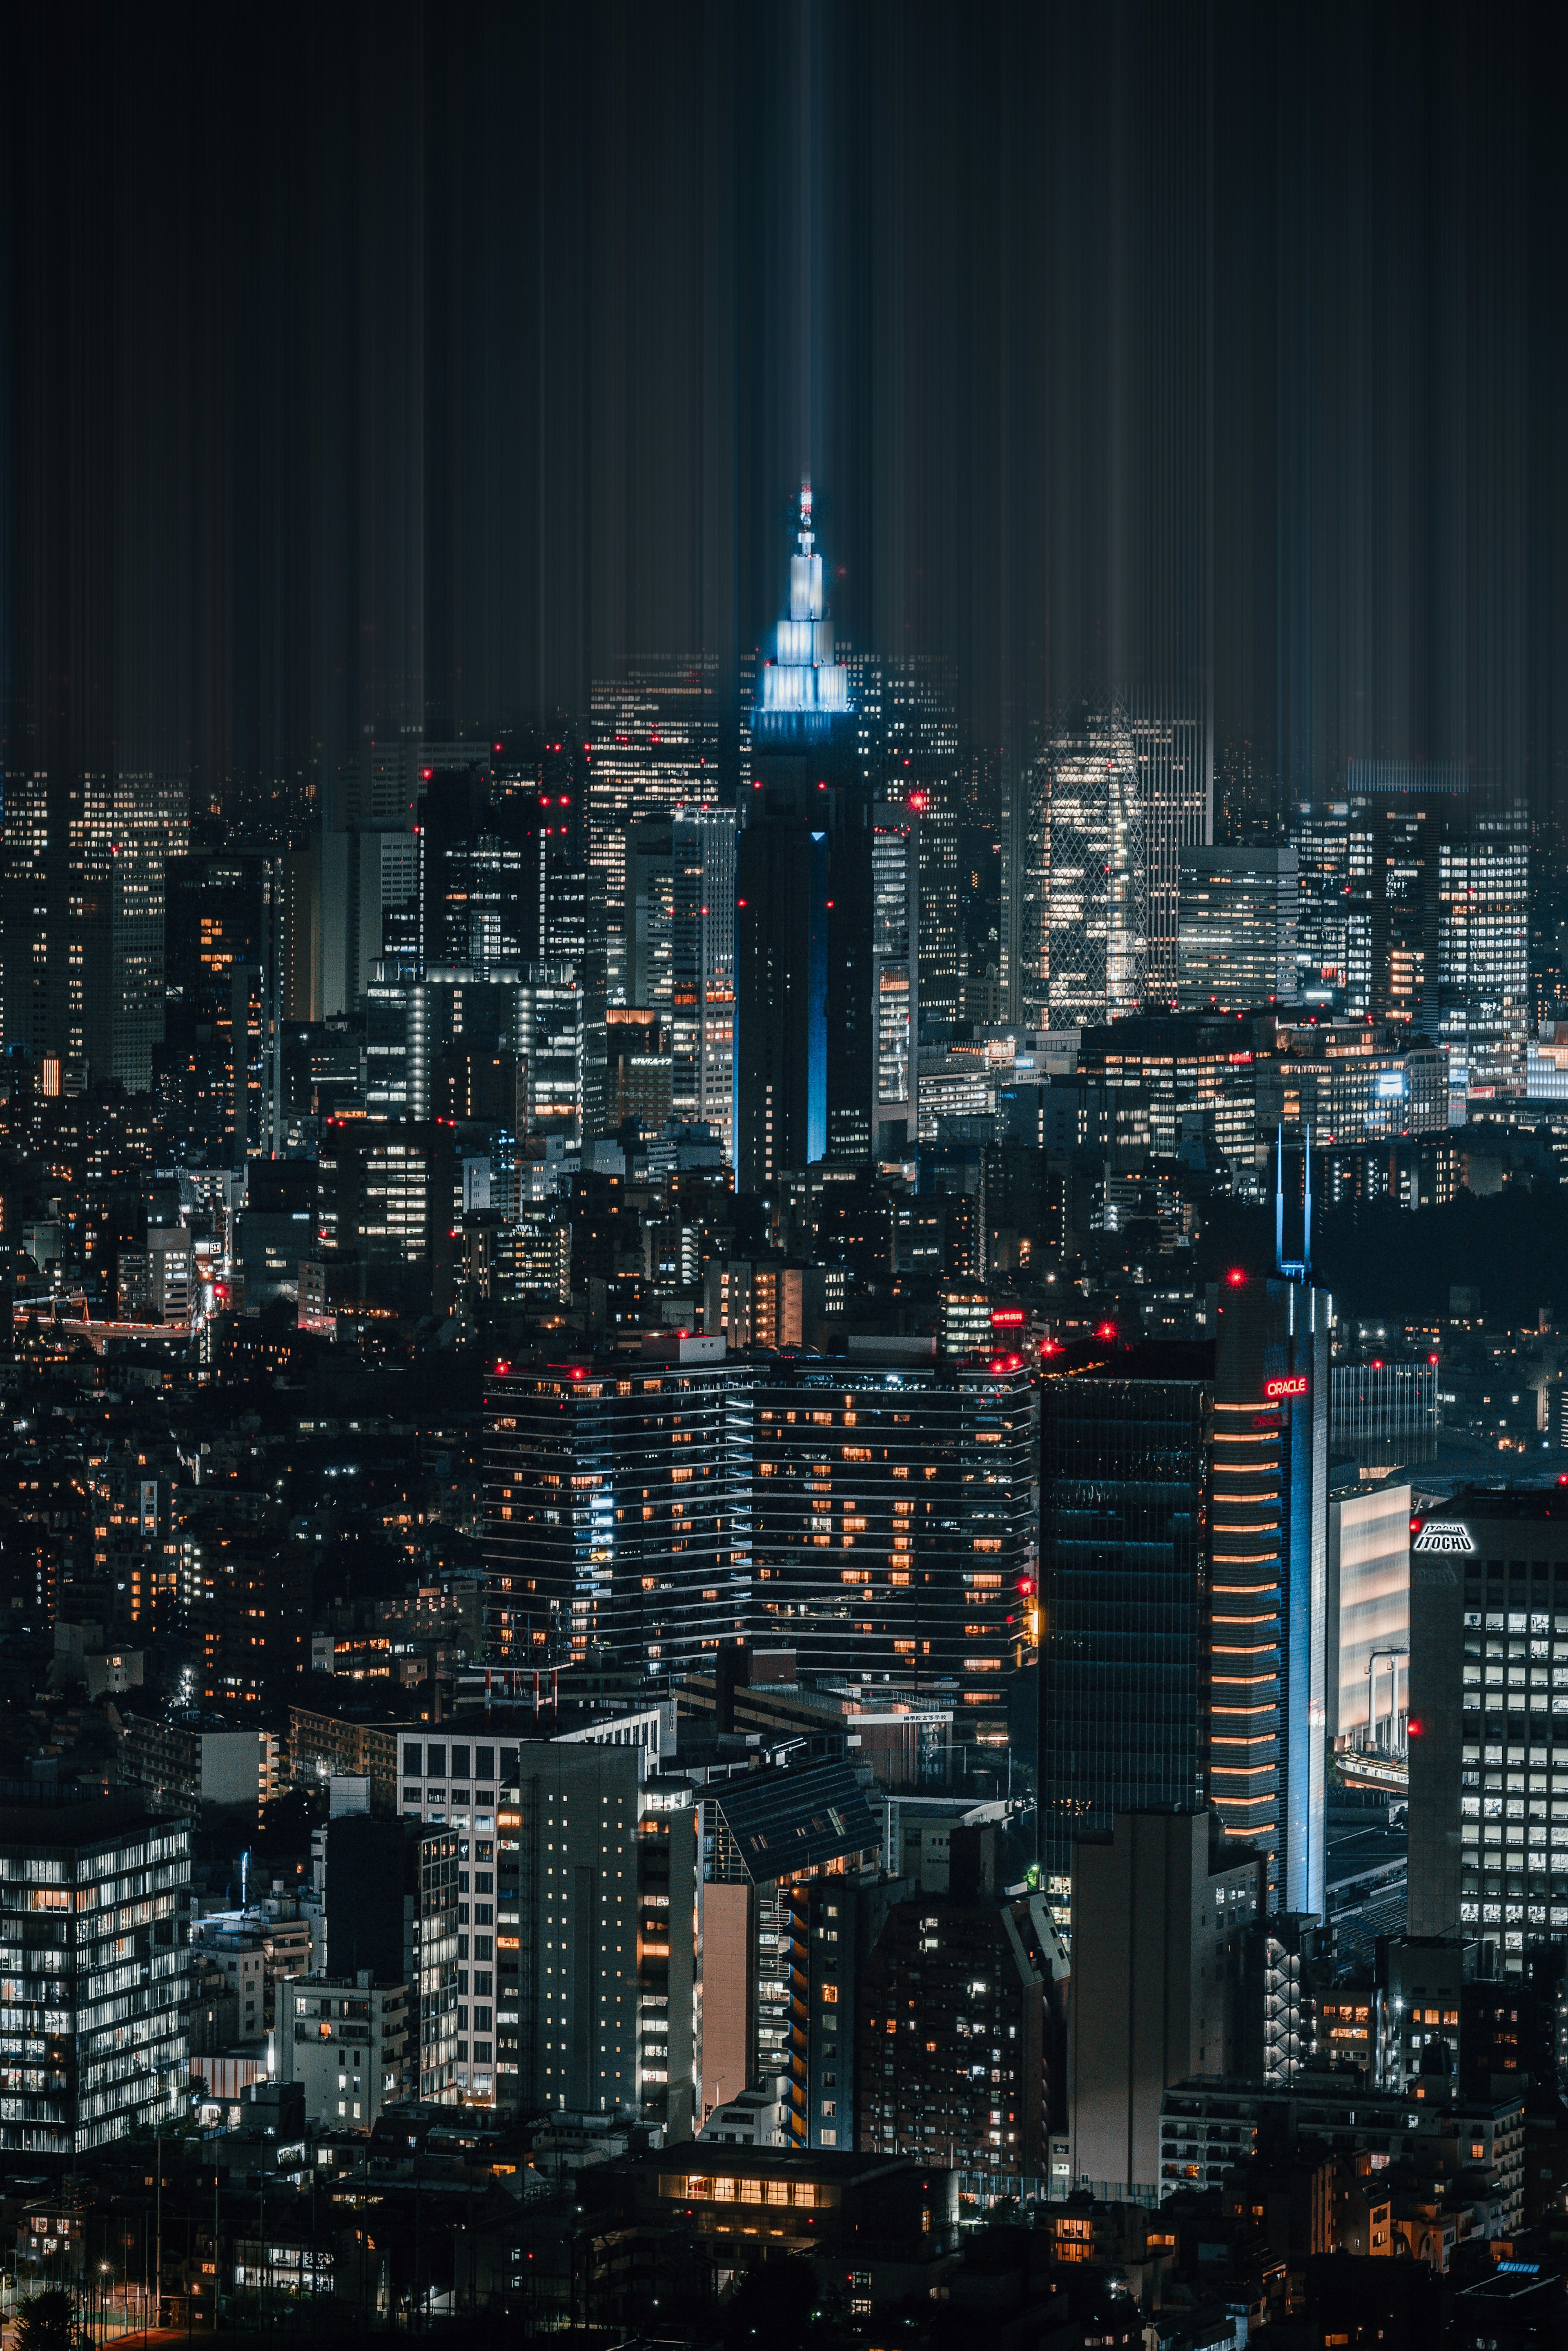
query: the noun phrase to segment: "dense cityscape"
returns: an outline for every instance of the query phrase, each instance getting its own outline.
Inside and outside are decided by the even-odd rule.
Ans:
[[[1537,266],[1499,262],[1495,318],[1469,319],[1467,491],[1488,527],[1434,578],[1344,552],[1378,497],[1354,465],[1264,528],[1230,476],[1243,239],[1210,189],[1229,99],[1381,89],[1382,66],[1221,11],[1115,8],[1083,49],[1068,13],[802,2],[775,24],[682,16],[674,44],[703,84],[755,103],[760,160],[712,167],[724,193],[687,221],[677,128],[639,130],[635,180],[732,336],[739,390],[681,446],[678,311],[581,447],[548,379],[586,360],[543,329],[523,423],[482,404],[466,370],[494,143],[477,135],[526,89],[555,229],[613,243],[550,97],[583,67],[673,105],[649,37],[609,1],[572,33],[525,12],[324,26],[285,182],[247,204],[284,58],[259,61],[213,192],[212,251],[234,264],[221,320],[157,248],[163,183],[135,194],[113,269],[111,178],[63,126],[58,27],[10,36],[0,667],[0,2319],[14,2351],[352,2329],[454,2342],[952,2351],[988,2328],[1009,2351],[1568,2351],[1568,846],[1555,743],[1554,507],[1512,505],[1498,330],[1534,343],[1515,387],[1535,435],[1549,432]],[[1074,91],[1142,128],[1117,266],[1083,316],[1111,339],[1159,336],[1158,391],[1145,380],[1103,431],[1116,443],[1092,484],[1097,361],[1052,379],[1048,562],[1018,551],[1034,476],[965,409],[1002,486],[969,499],[937,440],[921,444],[933,492],[891,492],[871,453],[892,413],[853,290],[903,248],[850,162],[912,156],[942,72],[957,74],[936,300],[981,240],[988,105],[1014,139],[1013,66],[1048,47],[1064,154]],[[557,468],[601,496],[607,432],[624,538],[559,557],[576,617],[537,611],[453,486],[462,463],[493,470],[498,510],[546,565]],[[1446,106],[1529,177],[1546,135],[1516,48],[1466,94],[1401,96],[1398,139],[1441,142]],[[287,376],[317,367],[309,528],[279,493],[269,553],[258,421]],[[1280,349],[1312,204],[1244,141],[1224,164],[1276,242]],[[772,255],[781,324],[760,323],[710,249],[731,204]],[[1282,486],[1326,433],[1256,355]],[[351,202],[324,159],[323,92],[360,89]],[[160,386],[226,415],[224,455],[163,438]],[[181,330],[155,334],[91,287],[146,267]],[[596,247],[561,318],[652,291]],[[416,234],[383,172],[419,90]],[[109,41],[84,83],[88,125],[146,65]],[[418,352],[395,365],[380,338],[420,272]],[[200,652],[202,598],[228,599],[223,694]],[[995,217],[1048,203],[1008,144]],[[1447,498],[1451,445],[1433,431],[1409,505]],[[357,586],[323,485],[355,475]],[[1484,273],[1505,235],[1480,196],[1465,230]],[[358,319],[362,381],[322,321]],[[505,453],[536,436],[537,507]],[[715,599],[712,547],[728,533],[732,593]]]

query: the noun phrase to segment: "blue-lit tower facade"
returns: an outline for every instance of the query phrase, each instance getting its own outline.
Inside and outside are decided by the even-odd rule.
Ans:
[[[836,658],[808,483],[802,487],[795,552],[790,558],[787,614],[775,626],[773,657],[758,665],[753,695],[736,862],[735,1165],[741,1189],[763,1189],[781,1172],[826,1156],[863,1161],[912,1153],[918,1133],[919,935],[919,813],[881,800],[863,772],[846,669]]]
[[[1210,1511],[1210,1794],[1229,1834],[1267,1852],[1271,1906],[1277,1911],[1320,1917],[1325,1908],[1327,1502],[1332,1300],[1310,1277],[1310,1176],[1305,1194],[1302,1259],[1282,1258],[1282,1186],[1277,1218],[1276,1275],[1221,1285],[1217,1341]]]

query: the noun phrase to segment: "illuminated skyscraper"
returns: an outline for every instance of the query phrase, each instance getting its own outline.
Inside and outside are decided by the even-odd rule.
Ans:
[[[797,549],[791,559],[788,616],[777,625],[774,659],[761,665],[749,719],[748,774],[737,862],[737,1179],[750,1189],[823,1155],[857,1160],[903,1154],[917,1135],[916,1054],[919,1012],[919,811],[879,798],[867,774],[846,667],[836,659],[807,486],[803,486]]]
[[[1179,857],[1180,899],[1178,983],[1181,1010],[1241,1010],[1294,999],[1297,974],[1297,867],[1294,849],[1206,846],[1183,847]]]
[[[676,1118],[710,1124],[719,1133],[727,1159],[732,1163],[734,1100],[736,820],[733,810],[694,805],[676,810],[671,829],[670,943],[670,1006],[673,1057],[672,1107]]]
[[[1530,1010],[1530,847],[1524,810],[1477,817],[1469,840],[1441,844],[1438,859],[1439,1040],[1449,1047],[1451,1060],[1464,1063],[1470,1086],[1497,1086],[1516,1081],[1524,1064]]]
[[[1295,810],[1289,837],[1296,854],[1298,883],[1297,938],[1297,995],[1309,1009],[1350,1009],[1350,813],[1347,801],[1303,803]]]
[[[1212,764],[1205,728],[1196,717],[1173,715],[1151,696],[1135,695],[1130,706],[1129,731],[1138,777],[1146,866],[1147,990],[1152,1003],[1174,1004],[1179,983],[1178,947],[1179,866],[1182,851],[1210,844],[1213,835]]]
[[[4,1037],[40,1059],[57,1056],[66,1090],[115,1079],[137,1092],[151,1086],[152,1053],[164,1033],[164,894],[166,861],[185,850],[189,820],[184,787],[161,776],[82,774],[71,778],[21,772],[6,776],[0,848],[0,952],[4,956]]]
[[[1213,1452],[1210,1483],[1210,1797],[1230,1836],[1249,1841],[1267,1854],[1271,1907],[1309,1916],[1324,1911],[1328,1449],[1331,1299],[1310,1282],[1310,1265],[1282,1262],[1280,1276],[1221,1288],[1216,1354]]]
[[[715,664],[707,657],[630,661],[592,685],[591,748],[587,799],[588,862],[601,877],[606,912],[607,1002],[628,1003],[627,841],[631,827],[649,820],[669,820],[680,806],[716,805],[722,798],[719,721]]]
[[[1215,1344],[1116,1350],[1043,1383],[1040,1739],[1041,1858],[1053,1912],[1066,1926],[1074,1837],[1105,1833],[1116,1811],[1169,1811],[1208,1802],[1229,1835],[1265,1855],[1271,1907],[1321,1915],[1324,1902],[1328,1560],[1327,1473],[1331,1302],[1303,1263],[1282,1263],[1275,1278],[1236,1280],[1221,1288]]]
[[[1017,1018],[1029,1026],[1064,1028],[1102,1023],[1141,1008],[1147,953],[1144,799],[1134,740],[1124,715],[1116,711],[1083,709],[1052,737],[1033,764],[1027,782],[1023,831],[1010,885],[1019,891]]]
[[[762,666],[760,696],[752,715],[751,732],[754,748],[763,750],[827,743],[836,723],[851,718],[849,673],[836,660],[833,624],[827,615],[822,556],[816,549],[810,481],[802,485],[796,552],[790,559],[788,612],[776,627],[774,658]]]

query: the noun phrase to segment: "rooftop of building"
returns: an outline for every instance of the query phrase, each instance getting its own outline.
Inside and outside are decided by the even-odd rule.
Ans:
[[[1425,1515],[1428,1519],[1460,1519],[1521,1522],[1563,1521],[1568,1526],[1568,1477],[1554,1472],[1552,1483],[1532,1488],[1494,1487],[1472,1484],[1459,1487],[1445,1500],[1434,1503]]]
[[[774,2179],[813,2179],[848,2187],[888,2179],[899,2173],[922,2169],[918,2158],[907,2155],[889,2156],[846,2150],[771,2148],[702,2140],[685,2142],[629,2159],[639,2170],[697,2177],[751,2175]]]
[[[866,1851],[880,1844],[879,1831],[857,1777],[847,1762],[826,1761],[786,1770],[763,1769],[710,1784],[704,1792],[722,1816],[742,1864],[753,1884],[764,1883]]]
[[[1407,2090],[1378,2090],[1364,2086],[1342,2071],[1324,2070],[1316,2074],[1304,2068],[1289,2083],[1264,2083],[1242,2078],[1196,2076],[1173,2085],[1164,2094],[1166,2101],[1210,2100],[1279,2106],[1293,2104],[1331,2105],[1370,2116],[1374,2113],[1392,2118],[1409,2114],[1412,2103]],[[1523,2115],[1524,2095],[1496,2100],[1462,2097],[1456,2080],[1447,2102],[1427,2101],[1427,2111],[1457,2111],[1471,2116],[1489,2116],[1500,2123]]]
[[[1113,1340],[1087,1338],[1060,1343],[1050,1354],[1045,1368],[1050,1375],[1109,1380],[1158,1382],[1163,1384],[1211,1383],[1215,1375],[1215,1346],[1213,1342],[1140,1341],[1123,1345]]]
[[[0,1850],[17,1847],[45,1850],[79,1850],[108,1842],[125,1834],[154,1826],[161,1830],[189,1825],[182,1817],[151,1813],[141,1794],[130,1792],[74,1798],[68,1791],[39,1790],[36,1796],[20,1800],[13,1794],[0,1803]]]

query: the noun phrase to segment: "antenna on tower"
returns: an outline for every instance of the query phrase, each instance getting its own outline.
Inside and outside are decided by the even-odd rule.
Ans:
[[[1312,1199],[1311,1186],[1311,1127],[1309,1122],[1304,1130],[1303,1206],[1303,1281],[1310,1279],[1311,1257]]]
[[[1284,1194],[1282,1123],[1277,1134],[1275,1217],[1276,1268],[1283,1279],[1305,1283],[1310,1280],[1311,1200],[1310,1153],[1310,1124],[1304,1130],[1303,1255],[1299,1260],[1287,1260],[1283,1255]]]

